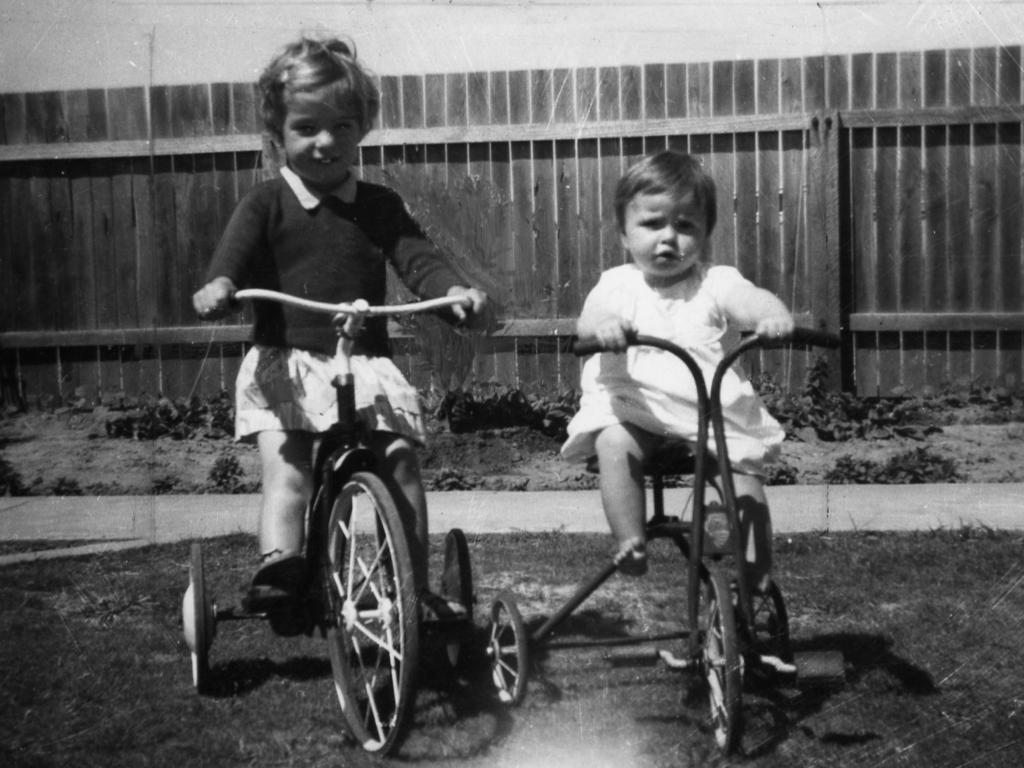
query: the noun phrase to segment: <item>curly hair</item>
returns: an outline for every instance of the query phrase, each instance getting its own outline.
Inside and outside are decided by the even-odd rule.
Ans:
[[[275,137],[280,138],[287,111],[287,101],[292,95],[325,90],[325,98],[333,100],[338,106],[351,110],[358,116],[364,134],[369,131],[378,115],[380,107],[380,92],[372,76],[357,60],[354,44],[335,37],[320,39],[304,36],[283,49],[262,72],[258,81],[258,87],[261,97],[261,114],[266,130]]]

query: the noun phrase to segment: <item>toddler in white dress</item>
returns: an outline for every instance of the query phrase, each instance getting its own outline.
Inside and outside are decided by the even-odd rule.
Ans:
[[[691,375],[673,355],[651,347],[627,347],[627,334],[638,333],[661,337],[687,349],[701,366],[706,382],[743,329],[768,337],[786,336],[794,329],[792,314],[775,295],[754,285],[731,266],[711,266],[709,238],[716,222],[715,183],[692,156],[666,150],[639,161],[627,171],[616,188],[615,209],[622,243],[633,262],[606,271],[586,299],[576,330],[581,340],[597,340],[607,351],[590,358],[583,367],[580,409],[570,423],[562,454],[569,461],[584,461],[597,455],[603,506],[618,547],[617,559],[621,573],[642,575],[646,570],[644,464],[667,439],[697,439],[697,398]],[[775,459],[785,433],[763,406],[743,372],[734,367],[722,382],[722,402],[727,441],[753,589],[766,589],[771,566],[771,525],[762,482],[765,464]]]

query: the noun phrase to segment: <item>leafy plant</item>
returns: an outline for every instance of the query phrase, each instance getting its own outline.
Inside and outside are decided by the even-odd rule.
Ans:
[[[244,471],[238,458],[230,453],[224,453],[215,460],[208,474],[209,483],[215,490],[225,493],[240,493],[248,490],[243,480]]]
[[[836,391],[826,385],[829,378],[829,363],[825,357],[818,357],[809,368],[801,391],[795,395],[783,391],[771,377],[765,376],[755,380],[755,385],[767,408],[782,425],[789,436],[799,436],[808,430],[818,439],[829,441],[843,441],[856,438],[883,439],[899,436],[921,438],[939,429],[923,417],[924,409],[921,401],[910,399],[862,398],[850,393]]]
[[[825,479],[827,483],[840,484],[911,484],[957,482],[960,477],[955,461],[927,447],[919,447],[890,456],[885,462],[878,462],[868,459],[855,459],[849,455],[838,458],[833,469],[827,473]]]
[[[0,456],[0,496],[19,496],[28,495],[28,488],[24,483],[20,475],[7,460]]]

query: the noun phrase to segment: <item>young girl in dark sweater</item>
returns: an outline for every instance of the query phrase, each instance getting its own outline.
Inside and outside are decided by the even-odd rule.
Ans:
[[[279,177],[255,187],[238,204],[214,254],[205,285],[193,295],[194,308],[203,319],[216,319],[230,311],[234,292],[241,288],[269,288],[313,300],[337,303],[360,298],[377,305],[385,301],[386,263],[390,263],[406,285],[419,297],[466,296],[469,306],[451,310],[460,322],[479,315],[488,300],[482,291],[463,285],[413,219],[397,192],[355,179],[359,143],[369,131],[379,111],[379,92],[349,45],[339,39],[317,40],[304,38],[286,47],[268,66],[259,79],[264,127],[285,161]],[[257,611],[290,599],[303,575],[304,512],[312,487],[312,455],[315,438],[335,421],[336,409],[329,364],[337,338],[327,316],[268,302],[254,304],[253,346],[244,359],[236,383],[236,439],[256,441],[262,461],[263,489],[259,526],[260,563],[247,600]],[[391,360],[385,318],[368,318],[355,347],[352,362],[359,414],[370,425],[372,445],[408,529],[415,532],[412,548],[418,589],[427,588],[427,509],[415,445],[426,439],[417,394]]]

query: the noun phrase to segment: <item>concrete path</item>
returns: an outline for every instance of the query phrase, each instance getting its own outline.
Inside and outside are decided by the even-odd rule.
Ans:
[[[100,497],[0,497],[0,541],[35,540],[74,540],[90,542],[82,546],[0,556],[0,565],[26,560],[60,557],[243,532],[255,532],[258,495],[104,496]],[[775,533],[857,530],[918,530],[986,526],[996,529],[1024,529],[1024,483],[1001,484],[774,486],[767,489]],[[607,528],[597,491],[506,492],[464,491],[429,494],[431,530],[437,534],[458,526],[468,533],[532,532],[556,530],[571,532],[606,532]],[[665,494],[668,511],[678,510],[689,496],[687,489],[671,489]]]

